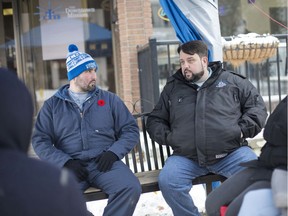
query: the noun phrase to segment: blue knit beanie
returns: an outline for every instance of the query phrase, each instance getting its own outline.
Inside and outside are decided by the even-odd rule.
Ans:
[[[78,47],[76,45],[72,44],[70,44],[68,48],[69,53],[68,53],[66,61],[67,73],[68,79],[69,81],[81,74],[83,72],[87,70],[94,69],[96,69],[97,72],[98,66],[96,62],[89,54],[81,52],[78,51]]]

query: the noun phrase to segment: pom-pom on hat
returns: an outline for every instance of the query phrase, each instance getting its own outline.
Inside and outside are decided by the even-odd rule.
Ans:
[[[68,49],[69,53],[68,53],[66,61],[67,73],[68,79],[69,81],[81,74],[83,72],[87,70],[94,69],[96,69],[97,72],[98,66],[95,60],[88,54],[83,52],[79,52],[77,46],[73,44],[68,45]]]

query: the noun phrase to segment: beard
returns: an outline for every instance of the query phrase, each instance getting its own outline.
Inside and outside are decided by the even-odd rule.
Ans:
[[[94,90],[96,87],[96,83],[94,82],[93,82],[89,83],[89,85],[87,86],[87,90],[90,91]]]
[[[192,73],[194,72],[188,71],[192,74],[191,78],[190,76],[187,76],[186,71],[185,69],[184,73],[184,77],[187,81],[191,82],[195,82],[194,83],[198,81],[202,78],[204,74],[204,70],[201,71],[197,73]]]
[[[96,80],[93,80],[88,83],[89,84],[85,83],[82,79],[76,79],[75,84],[81,92],[89,92],[95,89],[96,87]]]
[[[96,83],[95,82],[91,82],[87,85],[86,90],[87,91],[91,91],[95,89],[96,87]]]

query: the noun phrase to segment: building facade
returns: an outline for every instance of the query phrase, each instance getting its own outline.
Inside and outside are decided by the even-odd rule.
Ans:
[[[66,73],[66,67],[65,63],[68,45],[72,43],[77,45],[80,51],[87,52],[95,59],[99,66],[98,77],[98,85],[102,88],[115,92],[129,105],[139,98],[139,84],[137,66],[137,45],[145,44],[152,35],[151,5],[149,1],[121,0],[113,1],[105,0],[101,1],[87,0],[25,0],[21,1],[3,0],[0,5],[1,14],[0,19],[1,32],[0,37],[0,66],[13,69],[29,88],[34,98],[36,111],[40,108],[45,99],[51,96],[61,85],[68,83]]]
[[[133,111],[133,104],[140,99],[137,54],[137,47],[147,44],[150,38],[156,38],[160,40],[173,40],[177,39],[174,31],[161,8],[158,0],[45,0],[1,0],[0,9],[0,58],[0,66],[13,69],[29,88],[34,98],[36,114],[43,102],[43,101],[52,95],[61,85],[68,83],[65,60],[68,52],[67,48],[70,43],[76,44],[80,50],[88,53],[96,60],[99,66],[98,77],[98,85],[102,88],[117,93],[125,102],[129,109]],[[218,0],[220,23],[222,36],[236,35],[241,33],[254,32],[260,34],[287,34],[287,30],[281,24],[287,27],[287,0],[281,0],[242,0],[236,1]]]

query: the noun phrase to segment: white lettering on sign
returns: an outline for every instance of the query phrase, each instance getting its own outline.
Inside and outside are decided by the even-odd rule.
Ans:
[[[88,17],[88,13],[91,13],[96,11],[95,8],[82,8],[68,7],[70,8],[65,8],[65,12],[66,12],[68,18],[75,18],[84,17]]]

